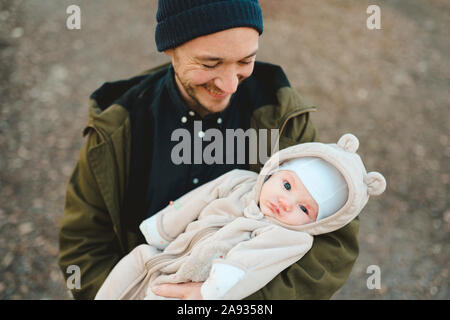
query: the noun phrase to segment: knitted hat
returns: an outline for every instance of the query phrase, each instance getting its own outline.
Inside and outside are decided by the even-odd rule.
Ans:
[[[252,27],[262,34],[263,30],[263,23],[261,10],[257,0],[158,0],[157,23],[155,34],[155,39],[158,51],[163,51],[167,49],[176,47],[192,39],[205,35],[236,27]]]
[[[342,174],[332,165],[328,162],[318,157],[303,157],[285,162],[277,169],[274,172],[282,170],[289,170],[295,172],[298,177],[302,182],[305,187],[317,203],[319,208],[318,211],[317,221],[327,217],[338,211],[345,203],[348,197],[348,186]]]

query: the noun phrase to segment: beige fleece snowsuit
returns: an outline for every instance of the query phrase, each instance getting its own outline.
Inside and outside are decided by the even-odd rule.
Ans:
[[[367,202],[370,195],[379,195],[384,191],[386,184],[384,177],[378,172],[367,173],[362,161],[356,152],[359,145],[358,139],[349,133],[340,138],[337,144],[307,143],[297,145],[279,151],[266,162],[259,175],[253,172],[244,170],[233,170],[186,194],[153,216],[143,221],[140,227],[148,243],[137,247],[121,260],[113,269],[98,292],[95,299],[160,299],[150,290],[153,285],[166,283],[203,282],[201,292],[203,299],[243,299],[263,287],[279,273],[300,259],[311,248],[314,235],[331,232],[345,225],[358,215]],[[334,165],[343,175],[348,185],[349,197],[344,206],[331,216],[316,222],[299,226],[286,225],[277,220],[263,215],[258,206],[259,195],[265,176],[284,162],[299,157],[320,157]]]

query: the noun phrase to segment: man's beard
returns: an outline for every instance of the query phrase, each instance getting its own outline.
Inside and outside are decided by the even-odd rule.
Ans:
[[[187,102],[190,107],[195,110],[201,110],[206,114],[212,113],[218,111],[213,111],[211,110],[206,106],[202,104],[196,96],[196,92],[195,88],[196,86],[199,90],[201,86],[202,87],[206,90],[207,89],[211,89],[219,92],[223,90],[221,90],[215,86],[209,83],[206,83],[202,85],[196,85],[198,86],[191,85],[188,81],[184,82],[175,71],[175,75],[181,84],[183,88],[187,94],[191,99],[192,100]],[[239,80],[238,86],[246,79],[242,77],[241,76]],[[230,102],[229,100],[227,105],[223,110],[227,108]]]
[[[212,112],[198,100],[196,96],[196,92],[193,85],[189,84],[188,82],[184,82],[178,75],[176,72],[175,75],[178,79],[187,94],[192,100],[188,102],[188,104],[191,108],[195,109],[199,109],[203,111],[208,114]]]

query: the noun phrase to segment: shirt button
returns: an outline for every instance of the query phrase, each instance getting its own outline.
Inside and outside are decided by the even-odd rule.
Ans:
[[[195,178],[192,180],[193,184],[198,184],[199,180],[198,178]]]
[[[195,114],[195,112],[193,111],[189,111],[189,115],[192,116],[196,115]]]
[[[198,133],[198,137],[201,138],[202,138],[206,135],[205,134],[203,131],[199,131]]]
[[[221,124],[222,122],[222,118],[219,117],[217,120],[217,124]]]
[[[186,123],[187,121],[187,119],[184,115],[181,119],[182,124],[183,123]]]

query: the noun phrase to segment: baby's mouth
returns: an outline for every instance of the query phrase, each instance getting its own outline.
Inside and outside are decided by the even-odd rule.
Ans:
[[[278,214],[278,215],[280,214],[280,210],[279,210],[278,206],[275,205],[270,202],[267,203],[269,203],[269,207],[274,214]]]

